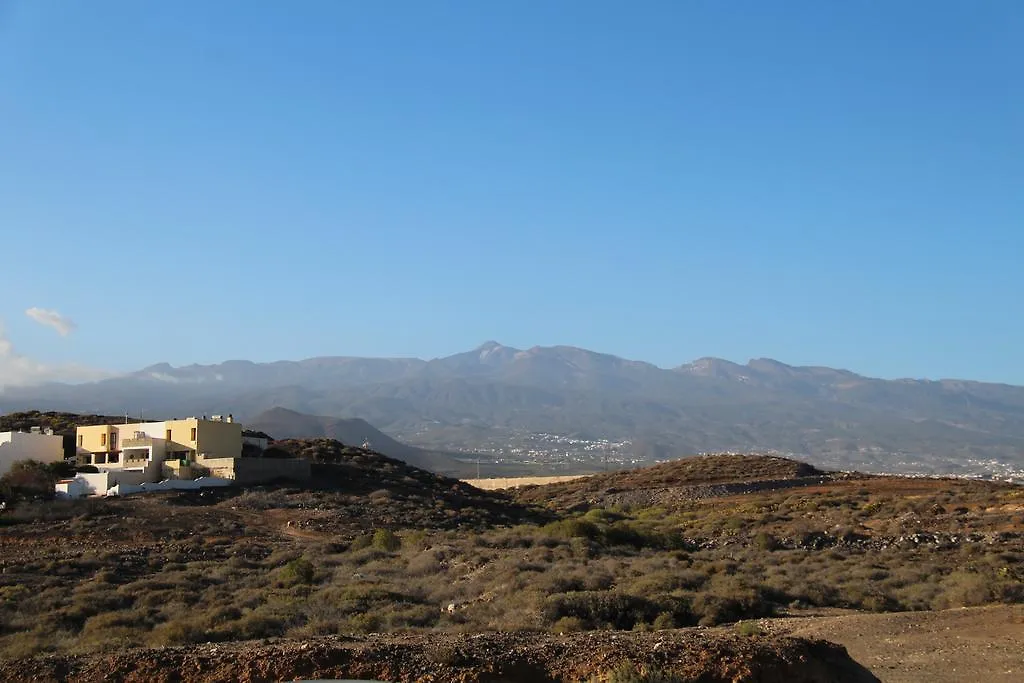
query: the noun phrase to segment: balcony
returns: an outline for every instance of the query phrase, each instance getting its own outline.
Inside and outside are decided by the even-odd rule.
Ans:
[[[140,437],[126,438],[122,440],[122,449],[127,448],[145,448],[152,447],[154,442],[154,438],[146,436],[148,437]]]

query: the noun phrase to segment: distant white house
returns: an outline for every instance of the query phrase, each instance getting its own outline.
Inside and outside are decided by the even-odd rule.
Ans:
[[[63,437],[53,434],[51,429],[44,432],[36,427],[29,432],[0,432],[0,476],[6,474],[14,462],[29,459],[47,463],[64,461]]]

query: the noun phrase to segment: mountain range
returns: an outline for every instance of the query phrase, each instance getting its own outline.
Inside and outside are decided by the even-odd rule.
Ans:
[[[959,380],[881,380],[827,367],[796,367],[765,358],[742,364],[709,357],[670,369],[568,346],[540,347],[521,350],[489,342],[473,350],[434,360],[336,357],[266,363],[235,360],[213,365],[172,366],[161,364],[95,383],[9,387],[0,394],[0,410],[55,409],[94,413],[172,415],[232,412],[246,421],[277,407],[312,415],[359,418],[407,442],[433,449],[471,451],[490,440],[525,434],[559,434],[581,439],[629,441],[640,459],[656,459],[709,451],[772,451],[802,456],[819,465],[891,469],[893,464],[915,462],[953,472],[974,462],[991,460],[1011,466],[1024,465],[1024,387]]]

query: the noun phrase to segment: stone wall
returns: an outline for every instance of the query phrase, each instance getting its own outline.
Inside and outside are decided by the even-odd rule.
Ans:
[[[298,482],[308,482],[311,477],[310,461],[300,459],[274,458],[206,458],[201,461],[200,465],[208,470],[211,476],[234,480],[239,485],[251,485],[265,483],[278,479],[287,479]]]

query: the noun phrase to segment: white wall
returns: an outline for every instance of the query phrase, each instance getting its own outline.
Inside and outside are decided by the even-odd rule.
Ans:
[[[138,493],[175,490],[197,490],[208,487],[223,487],[230,486],[235,482],[226,479],[211,477],[204,477],[193,480],[179,480],[171,479],[162,481],[158,483],[144,483],[139,485],[119,484],[111,489],[111,494],[123,496]]]
[[[81,482],[81,486],[76,489],[84,495],[103,495],[110,487],[110,473],[103,472],[99,473],[78,473],[74,481]]]
[[[111,488],[118,485],[127,486],[137,486],[149,481],[148,475],[144,472],[130,472],[115,470],[112,471],[95,473],[78,473],[73,480],[74,484],[57,484],[56,491],[60,493],[66,493],[72,496],[93,495],[106,495]]]
[[[63,448],[63,440],[62,436],[31,433],[11,432],[2,432],[0,436],[0,476],[6,474],[14,462],[29,459],[35,460],[46,463],[63,461],[64,457]]]
[[[59,482],[55,485],[55,491],[59,497],[62,496],[70,498],[76,498],[83,497],[89,494],[90,490],[88,485],[81,479],[76,478],[67,481]]]

